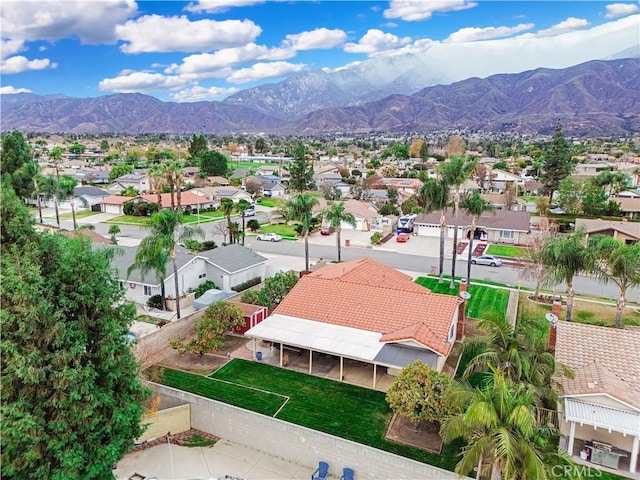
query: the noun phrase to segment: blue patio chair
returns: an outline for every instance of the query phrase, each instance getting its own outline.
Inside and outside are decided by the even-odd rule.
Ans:
[[[318,469],[312,473],[311,478],[311,480],[327,480],[327,479],[329,475],[329,464],[326,462],[321,461],[320,460]]]
[[[343,468],[343,473],[341,477],[340,476],[340,480],[354,480],[354,475],[355,473],[353,469],[349,468]]]

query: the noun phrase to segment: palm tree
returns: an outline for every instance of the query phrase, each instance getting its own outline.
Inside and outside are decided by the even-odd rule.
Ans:
[[[245,241],[245,213],[249,208],[251,205],[248,201],[244,199],[240,199],[236,205],[236,209],[240,214],[242,218],[242,244],[244,247]]]
[[[356,226],[356,220],[353,214],[345,211],[345,205],[343,201],[338,203],[335,203],[327,208],[323,213],[325,219],[330,229],[336,231],[337,251],[337,261],[341,263],[341,238],[342,224],[344,223],[353,227],[354,229]]]
[[[157,249],[160,245],[157,243],[148,243],[143,245],[142,242],[136,252],[134,263],[127,269],[127,276],[130,276],[131,272],[135,270],[139,270],[143,281],[147,273],[154,271],[160,283],[161,295],[161,302],[162,310],[166,310],[166,290],[165,286],[166,272],[166,267],[170,257],[169,250]],[[180,318],[178,300],[177,302],[178,318]],[[177,294],[175,298],[179,298]]]
[[[556,284],[564,281],[566,285],[567,303],[567,309],[566,320],[571,322],[574,296],[573,281],[575,276],[592,270],[594,266],[594,258],[587,245],[586,238],[586,230],[582,227],[567,236],[556,236],[547,238],[542,246],[541,256],[543,264],[547,267],[548,281]]]
[[[227,219],[227,224],[230,238],[228,242],[233,245],[234,241],[233,228],[231,218],[231,213],[233,212],[235,205],[233,201],[229,198],[222,198],[221,201],[221,207],[220,207],[222,211],[225,215]]]
[[[439,267],[439,283],[443,283],[446,226],[446,210],[449,199],[449,187],[443,179],[438,181],[432,178],[426,178],[419,192],[420,197],[424,206],[424,212],[428,214],[435,211],[441,211],[440,224],[440,244]]]
[[[288,218],[295,221],[299,221],[301,226],[301,233],[304,237],[305,247],[305,271],[309,271],[309,253],[308,236],[313,216],[313,209],[318,203],[318,199],[309,193],[300,193],[295,195],[293,199],[287,202],[287,208],[289,212]]]
[[[178,274],[178,270],[176,260],[176,247],[178,243],[187,240],[193,239],[197,236],[204,237],[204,231],[198,226],[190,226],[182,224],[182,212],[178,211],[163,210],[152,215],[148,228],[151,230],[149,235],[141,241],[136,257],[136,261],[143,265],[154,265],[153,260],[146,258],[161,255],[164,251],[171,260],[174,274],[174,280],[177,318],[180,319],[180,295]]]
[[[455,276],[457,253],[458,215],[460,204],[460,187],[467,179],[476,166],[477,160],[467,160],[466,157],[453,157],[450,161],[441,165],[440,172],[446,183],[454,187],[454,229],[452,267],[452,272],[450,286],[451,289],[455,288]]]
[[[77,185],[77,181],[69,175],[61,175],[58,181],[59,198],[63,200],[68,200],[71,206],[73,222],[73,229],[76,230],[77,229],[77,225],[75,209],[75,201],[76,197],[74,191],[74,190]]]
[[[150,181],[150,186],[151,190],[157,194],[158,211],[162,210],[162,192],[166,184],[166,164],[159,163],[151,166],[148,173]]]
[[[589,241],[589,250],[593,252],[596,258],[594,265],[594,272],[596,277],[605,283],[610,281],[616,284],[620,290],[620,295],[617,301],[615,324],[616,328],[622,328],[622,314],[625,306],[628,289],[640,285],[640,243],[629,245],[608,236],[597,236]]]
[[[178,208],[180,205],[180,188],[182,185],[184,178],[184,173],[183,171],[184,163],[178,160],[172,160],[164,163],[164,171],[166,182],[170,186],[171,196],[171,209],[176,210],[176,202],[175,193],[177,189],[178,201]]]
[[[107,233],[111,236],[111,240],[113,244],[117,245],[117,242],[116,235],[120,233],[121,231],[118,225],[116,224],[112,224],[109,228]]]
[[[513,480],[548,480],[554,477],[552,467],[556,465],[571,465],[570,457],[557,452],[553,440],[556,430],[545,425],[543,418],[535,404],[535,392],[532,386],[524,383],[514,383],[500,369],[491,368],[492,381],[481,388],[473,388],[467,384],[461,384],[453,390],[450,400],[463,407],[463,413],[449,417],[441,424],[440,435],[447,444],[458,438],[463,438],[467,445],[462,451],[461,458],[455,468],[456,473],[466,475],[477,469],[476,480],[484,474],[489,476],[487,470],[491,470],[491,478],[496,477]]]
[[[36,198],[39,215],[39,224],[43,224],[42,209],[39,184],[40,176],[40,172],[41,170],[39,164],[35,161],[29,161],[22,165],[21,169],[26,177],[31,179],[33,184],[34,188],[33,192],[31,196]]]
[[[472,217],[472,222],[470,228],[467,265],[467,282],[470,282],[471,278],[471,264],[473,248],[473,243],[476,227],[476,222],[482,213],[486,211],[494,210],[493,206],[485,200],[476,192],[471,195],[465,196],[461,203],[461,207],[467,211]]]
[[[47,200],[53,199],[54,203],[55,212],[57,225],[59,230],[61,228],[59,212],[59,205],[58,201],[59,191],[59,182],[57,177],[52,175],[43,176],[40,182],[41,190],[42,193]]]

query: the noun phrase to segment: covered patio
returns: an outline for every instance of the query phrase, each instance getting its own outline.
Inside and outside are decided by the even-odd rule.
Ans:
[[[387,391],[402,368],[418,359],[432,368],[439,369],[441,356],[426,348],[397,343],[385,343],[380,341],[380,333],[331,324],[322,323],[278,314],[274,314],[264,321],[250,329],[245,335],[252,338],[252,358],[277,366],[341,381],[381,391]]]

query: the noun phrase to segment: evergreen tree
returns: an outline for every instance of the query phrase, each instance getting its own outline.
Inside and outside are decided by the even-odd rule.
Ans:
[[[11,179],[10,184],[17,195],[21,198],[26,198],[31,196],[34,190],[33,182],[22,167],[29,162],[33,161],[33,157],[31,149],[21,132],[15,130],[2,136],[2,148],[0,152],[0,171],[2,176],[9,175]]]
[[[559,121],[555,128],[555,132],[551,143],[544,153],[543,170],[540,180],[543,185],[544,192],[548,194],[550,200],[552,200],[554,192],[556,191],[561,180],[569,176],[573,170],[573,165],[569,145],[566,140],[562,129],[562,125]]]
[[[113,274],[110,261],[116,250],[111,248],[93,249],[88,239],[82,236],[71,239],[60,235],[36,233],[30,223],[19,220],[29,214],[10,188],[3,188],[2,235],[3,239],[1,261],[3,279],[1,320],[2,324],[1,411],[2,416],[1,437],[2,459],[2,478],[79,480],[112,478],[111,468],[132,446],[143,430],[140,421],[148,393],[139,380],[137,363],[124,337],[135,316],[135,309],[122,301],[123,291]]]
[[[301,192],[312,188],[313,182],[313,166],[312,162],[308,161],[306,157],[306,150],[303,143],[298,140],[294,146],[293,153],[294,159],[290,166],[290,189],[294,191]]]
[[[201,158],[203,154],[207,151],[208,147],[207,141],[204,135],[198,135],[200,136],[194,134],[191,139],[188,149],[189,154],[192,159],[196,159]]]
[[[207,176],[226,176],[228,169],[228,161],[226,156],[215,150],[208,150],[201,155],[200,166],[202,172],[206,173]]]

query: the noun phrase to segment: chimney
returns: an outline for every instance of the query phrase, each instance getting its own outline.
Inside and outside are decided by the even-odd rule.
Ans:
[[[548,344],[548,348],[549,352],[555,355],[556,348],[557,334],[557,325],[558,321],[561,311],[561,301],[555,298],[554,300],[551,313],[546,316],[547,319],[550,323],[549,337]]]
[[[466,319],[465,318],[465,311],[466,299],[461,297],[458,308],[458,315],[456,331],[456,340],[462,340],[464,336],[465,332]],[[460,282],[459,292],[462,297],[463,292],[467,292],[467,283],[466,279],[462,279]]]

